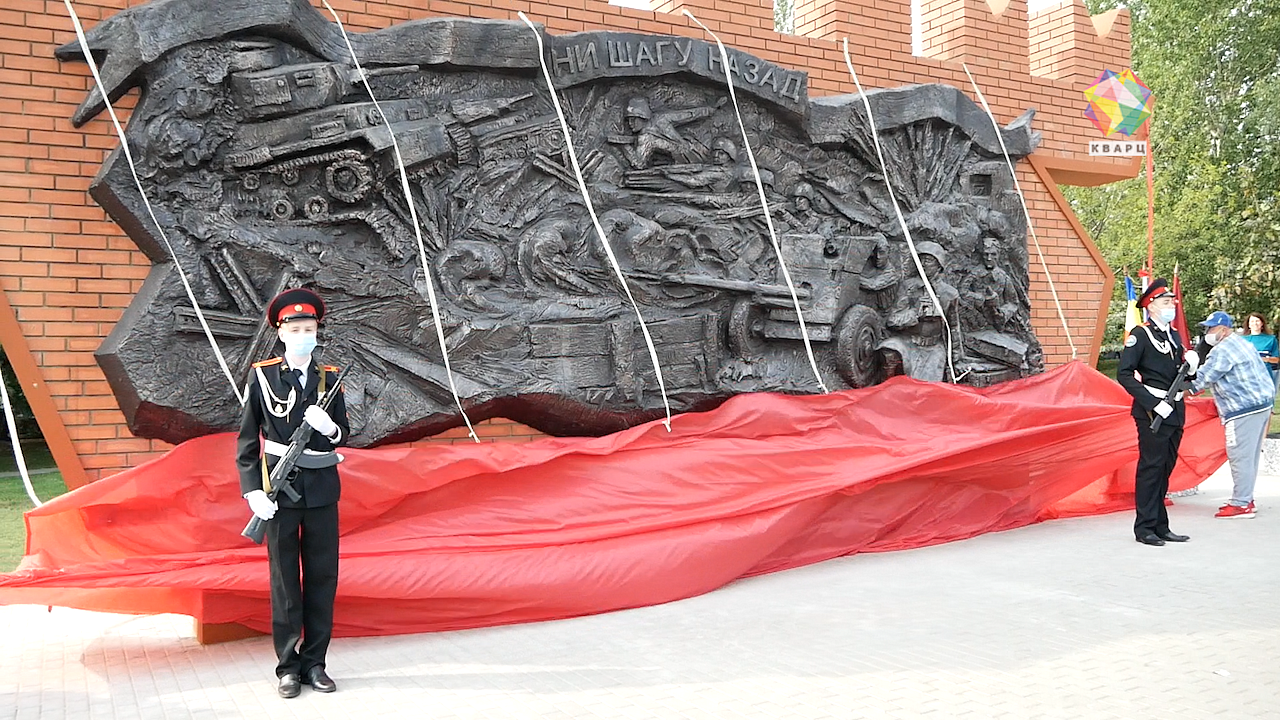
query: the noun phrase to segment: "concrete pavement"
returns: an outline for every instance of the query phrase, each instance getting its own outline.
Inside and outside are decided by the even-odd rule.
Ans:
[[[1193,536],[1190,543],[1154,548],[1132,542],[1130,513],[1059,521],[920,550],[856,556],[740,582],[701,597],[654,607],[563,621],[438,634],[337,640],[331,649],[329,671],[339,684],[338,693],[281,700],[274,691],[272,650],[266,638],[205,647],[196,644],[191,619],[179,616],[133,617],[26,606],[0,608],[0,718],[401,718],[767,718],[771,720],[822,718],[1280,718],[1280,477],[1259,480],[1256,519],[1220,521],[1211,516],[1229,493],[1229,478],[1222,472],[1171,508],[1173,530]]]

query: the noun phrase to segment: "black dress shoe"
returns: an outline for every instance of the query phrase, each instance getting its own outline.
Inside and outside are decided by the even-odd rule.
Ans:
[[[1136,538],[1136,542],[1154,546],[1161,546],[1165,545],[1165,541],[1152,532],[1147,534]]]
[[[307,681],[315,691],[323,693],[330,693],[336,691],[336,684],[326,673],[323,667],[317,666],[310,669],[307,673]]]
[[[1158,534],[1159,538],[1167,542],[1173,542],[1177,543],[1186,542],[1191,538],[1185,535],[1180,535],[1170,532],[1162,534]]]
[[[301,691],[301,682],[299,676],[295,674],[285,674],[279,678],[278,692],[281,697],[286,698],[293,698],[298,696]]]

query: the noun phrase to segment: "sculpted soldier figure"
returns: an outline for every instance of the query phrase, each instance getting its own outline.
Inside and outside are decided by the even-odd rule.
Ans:
[[[319,692],[334,692],[337,686],[325,671],[327,649],[331,639],[338,574],[339,534],[338,511],[340,484],[335,447],[349,436],[350,428],[340,387],[328,413],[316,404],[337,380],[338,368],[317,364],[312,357],[318,326],[326,310],[321,298],[310,290],[295,289],[283,292],[268,305],[267,321],[276,328],[286,350],[282,356],[256,363],[249,381],[237,446],[237,459],[242,493],[254,514],[266,521],[266,539],[269,562],[273,641],[277,656],[278,693],[285,698],[297,697],[304,682]],[[297,502],[281,495],[277,504],[267,496],[270,469],[285,452],[292,433],[305,421],[315,430],[298,462],[298,472],[291,485],[301,497]]]
[[[1000,255],[1000,245],[996,239],[988,237],[983,241],[982,262],[982,269],[974,271],[965,284],[962,296],[965,303],[974,309],[976,313],[987,320],[996,331],[1004,331],[1009,325],[1017,320],[1019,313],[1019,296],[1013,280],[997,263]]]
[[[895,353],[899,358],[886,357],[886,366],[893,367],[900,358],[902,372],[914,378],[929,381],[942,381],[947,379],[948,360],[947,349],[947,328],[950,328],[951,359],[953,364],[960,362],[962,346],[958,310],[959,294],[954,287],[942,279],[946,261],[946,251],[934,241],[924,241],[915,245],[926,276],[944,310],[941,314],[927,291],[924,281],[917,275],[909,277],[899,285],[899,295],[887,319],[886,326],[893,332],[881,342],[879,349]]]
[[[713,107],[700,107],[653,113],[647,98],[633,97],[628,102],[624,113],[627,126],[634,136],[633,144],[627,147],[628,158],[636,169],[646,169],[656,154],[661,152],[677,162],[686,162],[690,143],[679,133],[678,126],[709,117],[726,103],[722,97]]]
[[[787,230],[794,233],[818,233],[822,229],[824,218],[813,209],[814,189],[808,182],[800,182],[792,189],[792,209],[783,211],[783,217]]]
[[[687,187],[701,189],[715,193],[736,193],[753,182],[753,174],[749,165],[740,162],[737,145],[731,140],[725,137],[717,137],[711,144],[711,165],[705,166],[698,165],[691,171],[681,167],[679,172],[674,167],[668,171],[668,177]],[[772,173],[762,169],[762,179],[771,179]]]
[[[870,296],[872,308],[883,314],[891,308],[895,301],[894,294],[902,278],[901,268],[894,262],[889,243],[884,235],[878,234],[872,251],[861,274],[859,287]]]

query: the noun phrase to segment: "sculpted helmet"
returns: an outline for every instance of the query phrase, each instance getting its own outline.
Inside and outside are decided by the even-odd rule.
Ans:
[[[724,152],[732,159],[736,161],[738,157],[738,150],[735,143],[730,139],[723,137],[718,137],[713,141],[712,146],[713,151],[719,150]]]
[[[916,244],[916,251],[922,258],[927,255],[932,256],[938,263],[941,267],[945,268],[946,264],[947,254],[944,248],[936,242],[930,241],[924,241]]]
[[[633,97],[628,102],[625,112],[625,117],[630,118],[640,118],[648,120],[652,118],[652,113],[648,101],[642,97]]]

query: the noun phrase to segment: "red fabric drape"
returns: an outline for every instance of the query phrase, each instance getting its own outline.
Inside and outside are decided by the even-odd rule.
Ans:
[[[670,434],[657,422],[600,438],[548,439],[531,443],[408,447],[344,451],[341,572],[334,631],[341,636],[409,633],[551,619],[659,603],[703,593],[738,579],[848,554],[914,548],[1059,517],[1131,508],[1136,436],[1128,397],[1118,385],[1077,361],[1046,374],[982,390],[898,378],[876,387],[821,396],[747,395],[731,399],[716,411],[678,416]],[[178,612],[212,623],[235,622],[270,630],[266,551],[238,536],[247,518],[233,466],[234,437],[224,434],[186,442],[158,460],[76,490],[28,513],[28,554],[17,572],[0,576],[0,603],[38,603],[133,613]],[[1193,399],[1173,490],[1193,486],[1224,461],[1223,433],[1210,402]],[[1129,535],[1128,521],[1116,519],[1117,542]]]

